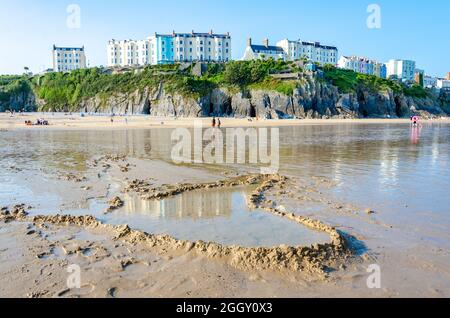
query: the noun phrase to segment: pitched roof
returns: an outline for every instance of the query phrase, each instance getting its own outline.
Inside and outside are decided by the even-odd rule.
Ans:
[[[267,46],[267,47],[263,45],[252,45],[250,46],[253,51],[261,51],[265,52],[270,51],[275,51],[280,53],[284,53],[284,52],[283,48],[276,46]]]
[[[307,42],[303,41],[302,44],[302,45],[313,46],[317,48],[319,48],[331,50],[338,50],[337,47],[333,46],[323,45],[318,42]]]

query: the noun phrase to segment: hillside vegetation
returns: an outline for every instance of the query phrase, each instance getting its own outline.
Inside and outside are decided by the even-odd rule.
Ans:
[[[0,111],[4,111],[10,108],[10,104],[11,98],[28,95],[32,91],[29,79],[23,76],[12,76],[7,75],[3,76],[0,76]],[[19,109],[15,109],[18,111]]]
[[[339,69],[328,65],[323,68],[325,78],[332,82],[333,85],[337,86],[342,93],[354,93],[359,89],[369,90],[373,92],[387,91],[389,89],[398,94],[404,94],[405,96],[423,98],[428,97],[428,92],[422,87],[418,85],[414,85],[410,87],[396,81],[380,78],[376,76],[362,74],[347,70]]]
[[[181,70],[179,65],[170,65],[148,66],[140,72],[129,72],[111,75],[98,68],[85,69],[74,71],[70,73],[51,73],[30,78],[19,76],[0,76],[0,110],[8,108],[8,102],[12,96],[22,93],[28,93],[32,91],[37,97],[45,102],[42,110],[77,110],[81,100],[95,96],[106,97],[114,93],[127,93],[146,88],[157,89],[162,82],[167,93],[172,93],[176,92],[187,97],[199,98],[206,95],[216,88],[225,87],[231,90],[242,91],[250,89],[258,89],[278,92],[287,95],[292,95],[294,89],[302,85],[302,80],[281,81],[270,76],[270,74],[282,71],[302,72],[293,62],[287,62],[271,60],[235,61],[224,64],[210,64],[202,77],[193,75],[190,68]],[[332,66],[323,67],[324,79],[337,87],[341,93],[355,92],[360,89],[375,91],[385,91],[389,89],[398,94],[415,97],[428,97],[427,91],[418,86],[408,87],[400,83],[372,76],[360,74],[350,71],[338,69]]]

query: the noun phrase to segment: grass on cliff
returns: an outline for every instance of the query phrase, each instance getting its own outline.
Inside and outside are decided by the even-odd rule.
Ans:
[[[8,110],[11,108],[9,104],[12,97],[21,95],[25,95],[31,92],[31,88],[30,83],[27,77],[23,76],[9,75],[0,76],[0,111]],[[21,109],[13,109],[18,111]]]
[[[218,87],[226,87],[235,88],[240,90],[250,88],[273,90],[286,94],[291,94],[296,84],[292,82],[283,82],[271,79],[268,74],[274,71],[286,69],[291,63],[269,60],[265,61],[232,62],[225,64],[210,64],[204,75],[200,77],[191,74],[191,69],[180,70],[178,65],[169,65],[149,66],[140,72],[129,72],[111,75],[98,68],[77,70],[70,73],[51,73],[32,78],[33,88],[39,98],[46,101],[45,110],[76,110],[83,99],[98,96],[104,97],[114,93],[128,93],[147,88],[151,90],[156,90],[162,82],[167,93],[178,93],[186,97],[199,98],[206,95]]]
[[[375,92],[385,92],[391,90],[397,94],[403,94],[411,97],[424,98],[428,96],[428,93],[425,89],[418,85],[414,85],[410,87],[398,82],[386,79],[380,78],[376,76],[357,73],[353,71],[341,69],[331,66],[325,66],[323,70],[325,74],[325,78],[330,81],[335,86],[343,93],[354,93],[359,89],[363,89]]]
[[[147,67],[140,73],[129,72],[111,75],[103,72],[97,68],[77,70],[70,73],[50,73],[43,76],[33,78],[33,86],[39,98],[46,100],[46,109],[63,110],[75,110],[81,101],[84,99],[96,96],[106,96],[116,93],[128,93],[147,88],[151,90],[156,90],[162,81],[165,85],[165,89],[170,93],[175,92],[194,97],[199,97],[204,95],[212,88],[213,84],[200,78],[184,74],[173,66],[169,66]]]
[[[79,109],[80,103],[85,99],[97,96],[106,101],[107,97],[117,93],[129,93],[138,90],[149,89],[154,93],[163,82],[165,90],[170,94],[178,93],[186,97],[199,98],[206,95],[216,88],[223,87],[236,91],[255,89],[274,91],[287,95],[292,95],[295,88],[302,85],[302,81],[283,81],[272,78],[269,74],[281,71],[301,71],[291,62],[270,60],[240,61],[234,61],[224,64],[209,64],[207,70],[201,77],[193,75],[190,68],[181,70],[179,65],[167,65],[149,66],[138,72],[133,71],[112,75],[97,68],[77,70],[70,73],[51,73],[34,77],[30,79],[23,76],[0,76],[0,107],[6,108],[11,97],[20,93],[34,91],[38,98],[45,100],[45,105],[42,110],[66,111]],[[325,75],[325,80],[338,87],[342,93],[356,92],[360,89],[377,92],[391,90],[395,93],[415,97],[428,97],[427,91],[417,85],[409,87],[397,82],[376,77],[339,69],[332,66],[325,66],[323,70]]]

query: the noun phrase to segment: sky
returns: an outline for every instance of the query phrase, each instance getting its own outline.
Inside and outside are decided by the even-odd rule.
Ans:
[[[244,53],[247,37],[252,37],[254,43],[259,43],[267,37],[272,45],[285,38],[319,42],[338,47],[340,55],[354,55],[363,56],[385,62],[392,58],[416,60],[418,67],[430,75],[444,77],[450,70],[450,48],[448,18],[450,10],[450,0],[317,0],[313,1],[299,0],[274,1],[270,0],[72,0],[0,0],[0,74],[21,74],[25,66],[35,73],[52,66],[52,45],[65,46],[85,46],[89,66],[106,65],[106,46],[109,39],[143,39],[155,33],[186,32],[207,32],[211,29],[218,33],[231,32],[233,59],[241,59]],[[372,13],[366,11],[371,3],[380,7],[380,28],[369,28],[367,22]],[[66,11],[71,3],[80,7],[79,26],[73,24],[73,13]]]

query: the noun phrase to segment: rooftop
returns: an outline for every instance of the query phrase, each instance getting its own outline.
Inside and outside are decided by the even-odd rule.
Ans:
[[[53,50],[70,51],[84,51],[84,46],[82,47],[58,47],[55,45],[53,45]]]
[[[338,50],[336,46],[323,45],[319,42],[305,41],[298,40],[294,41],[288,40],[289,42],[294,43],[301,43],[302,45],[309,46],[313,46],[317,48],[320,48],[332,50]]]
[[[276,46],[272,46],[256,45],[252,45],[250,46],[253,51],[274,51],[282,53],[284,53],[284,52],[283,48]]]
[[[176,33],[175,31],[171,34],[161,34],[155,33],[155,36],[172,37],[206,37],[225,38],[230,38],[230,34],[228,32],[225,34],[220,34],[214,33],[211,31],[207,33],[200,33],[192,31],[191,33]]]

